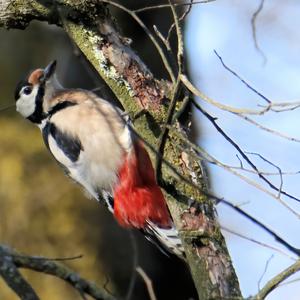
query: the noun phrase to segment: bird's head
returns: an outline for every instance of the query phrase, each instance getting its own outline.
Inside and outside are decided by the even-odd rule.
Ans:
[[[19,82],[17,86],[15,91],[16,109],[23,117],[28,119],[34,123],[40,124],[47,116],[47,102],[52,98],[54,94],[60,87],[55,75],[56,61],[52,61],[45,69],[37,69],[31,72],[27,78]]]

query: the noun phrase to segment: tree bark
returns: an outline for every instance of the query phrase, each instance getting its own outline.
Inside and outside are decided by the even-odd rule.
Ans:
[[[132,50],[127,40],[119,33],[109,10],[108,1],[86,0],[62,0],[58,1],[40,0],[0,0],[0,26],[7,28],[18,28],[23,29],[33,20],[39,20],[60,26],[65,30],[89,60],[117,97],[126,111],[134,120],[134,127],[138,135],[146,141],[147,145],[156,148],[168,116],[168,110],[172,97],[178,97],[177,93],[173,93],[174,85],[166,81],[155,79],[143,62]],[[162,179],[166,197],[174,221],[178,229],[185,248],[188,261],[200,299],[232,299],[241,295],[237,278],[214,212],[213,204],[205,195],[207,183],[201,164],[189,157],[183,150],[185,145],[170,130],[162,156],[183,176],[187,178],[202,189],[197,189],[187,183],[163,162]],[[176,126],[181,133],[186,135],[185,129],[177,122]],[[182,99],[178,98],[177,108],[182,105]],[[153,160],[157,159],[153,152],[149,150]],[[190,207],[191,201],[199,204]],[[148,112],[144,114],[139,114],[143,110]],[[133,118],[138,114],[139,118]]]

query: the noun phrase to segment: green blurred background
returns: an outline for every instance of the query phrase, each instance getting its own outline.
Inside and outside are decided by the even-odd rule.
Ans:
[[[82,276],[102,286],[106,285],[113,294],[126,295],[133,270],[134,245],[129,231],[120,228],[106,209],[93,200],[87,199],[81,189],[75,185],[66,177],[46,150],[38,128],[18,115],[13,108],[0,112],[0,243],[8,245],[26,254],[50,257],[67,257],[82,254],[83,258],[65,263]],[[0,109],[15,102],[13,98],[15,84],[33,68],[46,66],[53,59],[58,59],[58,78],[66,87],[79,87],[89,89],[101,86],[100,95],[111,98],[110,93],[80,53],[60,28],[37,22],[33,22],[25,31],[11,30],[0,30]],[[138,233],[132,233],[138,246],[138,261],[153,282],[158,299],[187,299],[195,295],[188,271],[180,261],[163,255]],[[51,276],[24,270],[22,272],[43,300],[81,299],[80,295],[65,283]],[[133,46],[146,62],[152,62],[151,69],[160,78],[165,76],[158,58],[154,59],[152,46],[146,44],[146,38],[143,32],[125,15],[118,13],[118,21],[125,34],[133,39]],[[170,14],[160,10],[142,15],[146,22],[160,26],[162,32],[166,32],[170,22]],[[142,280],[138,276],[135,287],[130,299],[147,299],[148,295]],[[0,277],[0,299],[18,299]]]

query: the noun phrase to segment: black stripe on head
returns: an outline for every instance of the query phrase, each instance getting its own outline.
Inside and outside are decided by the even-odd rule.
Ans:
[[[39,87],[38,92],[35,99],[35,109],[34,113],[27,118],[28,119],[32,122],[35,123],[40,124],[44,118],[45,119],[47,116],[47,115],[43,110],[43,100],[45,92],[45,82],[42,82]]]
[[[31,84],[26,80],[21,80],[17,85],[15,90],[14,97],[16,102],[20,96],[20,92],[23,87],[27,86],[31,86]]]

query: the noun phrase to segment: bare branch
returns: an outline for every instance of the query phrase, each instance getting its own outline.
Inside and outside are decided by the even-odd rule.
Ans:
[[[101,2],[107,3],[118,8],[122,10],[131,16],[140,26],[145,32],[152,42],[160,55],[164,65],[167,71],[168,72],[172,82],[175,83],[175,77],[171,67],[162,49],[157,41],[155,37],[143,22],[134,11],[133,11],[118,3],[108,0],[101,0]]]
[[[159,139],[158,144],[158,152],[162,155],[157,157],[155,164],[156,176],[159,183],[161,180],[161,166],[162,162],[161,157],[163,157],[164,150],[165,146],[168,136],[169,130],[166,125],[171,124],[176,109],[176,105],[180,86],[181,82],[179,76],[178,76],[172,90],[172,96],[170,104],[168,109],[167,116],[164,127]],[[172,12],[176,29],[177,37],[177,48],[178,46],[177,55],[177,60],[178,74],[181,74],[183,66],[183,39],[181,30],[177,14],[171,0],[169,0],[169,4]]]
[[[271,103],[271,100],[270,100],[261,93],[254,88],[242,78],[234,71],[225,64],[222,58],[217,52],[215,49],[214,52],[219,59],[224,68],[227,70],[237,78],[251,90],[264,100],[269,104]]]
[[[143,279],[146,285],[149,295],[149,296],[151,300],[155,300],[157,299],[154,291],[151,279],[148,276],[145,272],[141,267],[137,267],[136,270],[140,275]]]
[[[0,108],[0,112],[6,111],[16,106],[14,104],[10,104],[6,106]]]
[[[297,260],[296,262],[286,269],[280,273],[268,282],[267,283],[256,295],[250,298],[252,300],[260,300],[265,299],[267,295],[271,293],[278,285],[290,276],[294,274],[300,270],[300,260]]]
[[[281,112],[292,111],[299,108],[300,106],[300,101],[291,101],[287,102],[273,102],[271,107],[270,110],[274,112]],[[279,107],[278,109],[275,107]]]
[[[252,35],[254,43],[256,49],[261,55],[263,59],[263,63],[265,64],[267,59],[264,53],[261,49],[258,44],[256,31],[256,21],[258,16],[261,12],[263,10],[264,2],[265,2],[264,0],[260,0],[260,3],[258,7],[254,13],[253,14],[251,20],[252,31]]]
[[[300,256],[300,249],[294,247],[287,242],[276,233],[261,222],[237,206],[229,202],[223,198],[220,198],[219,201],[220,202],[230,207],[245,217],[252,222],[257,225],[268,233],[275,238],[275,240],[284,246],[293,253],[297,255],[298,256]]]
[[[181,80],[188,89],[190,91],[195,95],[199,97],[206,102],[222,110],[237,114],[243,114],[258,115],[262,115],[271,109],[269,108],[271,107],[267,106],[260,110],[251,109],[243,108],[238,108],[226,105],[219,102],[207,96],[193,85],[188,79],[186,75],[182,74],[180,76]]]
[[[169,41],[167,40],[166,39],[156,26],[157,25],[153,25],[153,28],[156,34],[160,39],[163,43],[165,47],[167,50],[168,51],[171,53],[172,51]]]
[[[276,135],[287,140],[289,140],[295,142],[300,142],[300,139],[298,138],[292,137],[283,133],[267,127],[263,125],[260,124],[254,120],[242,114],[237,114],[235,113],[233,114],[243,119],[253,125],[260,129],[270,133],[274,135]],[[288,108],[288,110],[293,110],[290,108]],[[273,111],[275,110],[271,108],[272,112]],[[282,109],[281,112],[283,111]],[[273,107],[273,104],[272,105]]]
[[[28,256],[17,252],[9,247],[0,245],[0,266],[4,259],[10,262],[14,270],[14,276],[18,276],[16,272],[17,268],[24,268],[43,273],[55,276],[67,282],[82,295],[86,294],[92,297],[97,300],[113,300],[115,299],[112,295],[108,294],[105,290],[99,287],[95,284],[90,282],[85,279],[81,278],[78,274],[73,271],[60,263],[55,261],[57,258],[55,260],[42,257]],[[2,276],[8,276],[10,271],[9,269],[4,269],[0,267],[0,271]],[[37,298],[25,298],[32,300],[39,299]],[[60,259],[65,261],[65,258]]]
[[[237,172],[231,167],[224,164],[205,151],[204,149],[192,143],[171,127],[168,129],[172,130],[173,134],[179,138],[186,143],[186,145],[190,147],[198,153],[199,153],[203,156],[198,156],[193,152],[185,148],[182,148],[179,144],[175,144],[176,147],[185,152],[196,160],[205,158],[204,159],[208,162],[217,166],[222,167],[222,168],[238,177],[250,185],[270,196],[281,203],[285,207],[298,218],[300,217],[300,214],[291,206],[286,202],[279,197],[278,195],[271,192],[256,182],[245,176]],[[258,175],[257,171],[253,170],[252,173]],[[260,174],[264,174],[261,171]]]
[[[296,102],[287,102],[289,103],[281,102],[277,102],[279,103],[273,102],[267,106],[263,106],[263,110],[254,110],[242,108],[237,108],[225,105],[212,99],[208,97],[199,90],[194,87],[185,75],[181,75],[181,80],[191,92],[195,95],[199,97],[208,103],[213,105],[221,110],[229,112],[240,118],[241,118],[255,126],[274,135],[276,135],[282,138],[295,142],[300,142],[299,138],[292,137],[285,134],[281,132],[274,130],[262,125],[245,115],[243,114],[258,115],[262,115],[269,111],[277,111],[272,107],[287,107],[280,110],[280,112],[293,110],[294,109],[300,107],[300,103]]]
[[[183,12],[183,13],[178,20],[179,22],[183,21],[190,12],[192,8],[193,4],[197,4],[192,2],[194,1],[192,0],[190,0],[190,3],[187,3],[188,6],[185,12]],[[176,25],[174,21],[170,27],[167,35],[167,41],[169,41],[171,36],[171,34],[173,30]],[[175,4],[173,4],[173,9],[175,6]]]
[[[8,248],[6,247],[0,246],[0,274],[7,284],[21,299],[26,300],[39,300],[39,298],[33,289],[27,281],[26,281],[17,268],[11,256],[7,252]]]
[[[300,278],[297,278],[283,282],[279,285],[276,287],[282,287],[289,284],[296,283],[300,281]]]
[[[247,240],[251,242],[259,245],[266,248],[270,249],[279,253],[285,256],[294,261],[296,261],[296,259],[295,258],[291,256],[287,253],[283,251],[279,248],[273,246],[257,240],[243,234],[237,232],[233,230],[223,226],[221,226],[221,229],[239,237],[243,239]]]
[[[132,10],[136,13],[139,13],[150,10],[165,8],[169,8],[171,6],[168,4],[160,4],[162,5],[157,5],[145,7],[134,10]],[[212,2],[214,2],[217,0],[203,0],[201,1],[195,1],[194,0],[193,5],[200,4],[204,4]],[[176,7],[181,6],[190,6],[190,3],[174,3],[173,5]]]
[[[179,88],[180,81],[177,81],[174,87],[172,98],[169,107],[167,115],[167,119],[166,119],[163,130],[159,138],[158,143],[157,152],[161,154],[158,156],[156,156],[155,167],[156,174],[156,178],[158,182],[161,182],[162,175],[161,171],[163,170],[161,168],[162,164],[162,160],[164,153],[165,146],[167,141],[169,130],[167,126],[165,126],[171,124],[175,110],[176,106]]]
[[[51,258],[47,258],[47,260],[52,261],[66,261],[75,260],[83,258],[83,255],[75,255],[77,256],[67,257],[63,257]],[[20,254],[15,254],[14,257],[25,258],[25,259],[29,256]],[[36,259],[39,260],[37,259],[45,260],[45,258],[44,257],[36,256],[35,255],[35,259]]]
[[[273,253],[266,262],[263,272],[260,278],[259,277],[258,286],[258,290],[260,290],[260,288],[261,282],[267,271],[270,263],[271,261],[274,257]]]
[[[183,83],[187,88],[190,92],[199,97],[206,102],[222,110],[238,115],[246,114],[251,115],[256,115],[260,116],[265,114],[270,111],[279,112],[290,111],[296,109],[300,107],[300,101],[288,102],[273,102],[265,106],[261,105],[257,105],[263,108],[259,110],[244,108],[239,108],[226,105],[215,100],[209,97],[193,85],[186,75],[182,74],[181,73],[180,77]],[[282,108],[277,110],[276,111],[276,107]]]
[[[250,152],[246,152],[246,153],[258,156],[261,159],[265,162],[266,162],[277,169],[280,177],[280,184],[278,194],[278,198],[280,198],[283,185],[283,181],[282,172],[281,168],[270,161],[260,154],[258,153]]]
[[[136,240],[132,230],[129,230],[129,235],[132,247],[133,259],[132,268],[132,272],[129,284],[126,295],[125,300],[130,300],[133,294],[134,288],[136,281],[136,270],[138,266],[138,248]]]
[[[256,166],[248,157],[245,153],[236,142],[231,139],[217,123],[215,119],[209,114],[199,105],[194,101],[193,102],[193,103],[198,110],[209,120],[220,134],[235,148],[250,166],[256,171],[258,176],[265,182],[274,190],[279,191],[284,195],[300,203],[300,199],[284,191],[277,187],[271,182],[263,175],[261,174]]]

